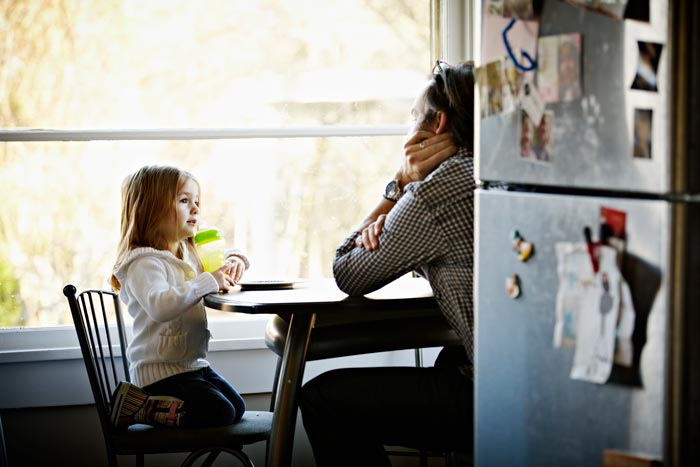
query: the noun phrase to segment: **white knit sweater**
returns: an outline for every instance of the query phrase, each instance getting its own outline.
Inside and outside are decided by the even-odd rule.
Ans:
[[[210,335],[207,325],[207,319],[202,297],[218,290],[218,284],[212,275],[205,272],[198,274],[195,260],[185,247],[185,257],[182,261],[168,251],[149,248],[138,248],[131,251],[115,274],[121,285],[120,297],[133,319],[133,337],[128,347],[127,353],[132,383],[143,387],[170,376],[209,366],[206,357]]]

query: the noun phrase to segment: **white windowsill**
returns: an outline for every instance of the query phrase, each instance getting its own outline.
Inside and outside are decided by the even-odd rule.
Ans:
[[[0,329],[0,378],[2,389],[0,393],[0,409],[8,409],[89,404],[93,401],[74,327],[69,326],[47,328]],[[268,315],[248,316],[244,315],[223,319],[211,319],[208,324],[212,334],[207,358],[218,372],[228,379],[236,382],[237,389],[244,394],[270,392],[277,356],[266,347],[264,336]],[[126,325],[127,336],[131,333],[130,325]],[[120,353],[117,345],[114,353]]]
[[[0,364],[39,362],[78,359],[82,359],[74,327],[68,326],[37,328],[16,328],[0,329]],[[240,316],[235,318],[210,320],[209,325],[213,337],[209,345],[209,353],[213,352],[266,349],[264,339],[266,322],[269,316],[265,315],[256,316]],[[127,336],[131,335],[131,327],[127,324],[126,328]],[[115,352],[119,354],[118,345]]]
[[[63,347],[22,350],[0,351],[0,364],[13,363],[39,362],[61,360],[82,359],[80,348],[76,345],[71,347]],[[264,338],[237,338],[233,339],[215,339],[209,342],[209,353],[226,351],[247,350],[265,349],[266,347]],[[119,347],[114,347],[115,355],[120,355]]]
[[[93,398],[77,343],[73,346],[0,351],[0,410],[47,407],[93,404]],[[231,382],[241,394],[257,394],[271,392],[278,357],[264,344],[264,337],[245,337],[239,336],[211,340],[207,358],[218,373]],[[308,362],[304,375],[304,382],[323,372],[337,367],[390,366],[411,366],[415,365],[413,349],[360,355]],[[0,334],[0,342],[24,338],[33,331],[35,338],[52,333],[40,330],[4,330]],[[424,364],[431,365],[440,349],[423,349]],[[231,320],[212,327],[215,333],[220,334],[236,320]],[[74,330],[67,326],[62,328],[54,328],[54,338]],[[257,323],[263,336],[266,320],[260,318]],[[233,326],[239,330],[243,326]]]

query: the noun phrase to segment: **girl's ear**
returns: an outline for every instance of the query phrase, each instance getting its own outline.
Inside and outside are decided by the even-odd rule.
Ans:
[[[446,113],[443,111],[438,111],[435,119],[434,126],[434,131],[436,135],[438,135],[447,132],[448,128],[448,123]]]

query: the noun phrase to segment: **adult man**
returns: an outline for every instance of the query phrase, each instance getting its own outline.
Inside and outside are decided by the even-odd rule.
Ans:
[[[443,62],[437,62],[432,78],[417,99],[412,110],[415,124],[404,147],[405,159],[395,178],[388,185],[383,199],[337,250],[333,271],[338,286],[349,295],[364,295],[413,270],[429,280],[440,309],[462,340],[463,346],[442,351],[434,368],[363,368],[335,370],[322,374],[304,386],[300,398],[303,420],[319,467],[390,465],[383,446],[387,444],[421,448],[470,451],[472,446],[473,404],[472,366],[473,346],[472,272],[473,252],[473,108],[474,72],[470,63],[452,67]]]

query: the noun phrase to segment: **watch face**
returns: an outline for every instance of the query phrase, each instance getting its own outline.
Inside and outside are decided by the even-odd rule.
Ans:
[[[401,194],[398,184],[396,180],[392,180],[387,184],[384,197],[390,200],[396,201],[400,198]]]

